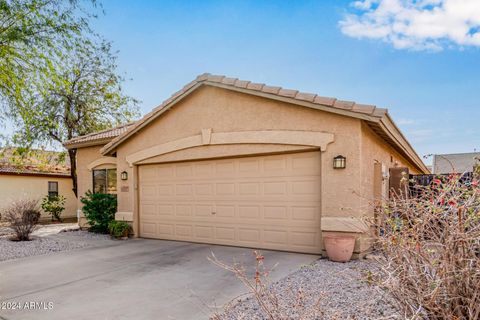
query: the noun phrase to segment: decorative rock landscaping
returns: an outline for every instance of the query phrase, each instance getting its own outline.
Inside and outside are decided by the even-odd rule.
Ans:
[[[400,314],[393,305],[391,298],[379,288],[365,280],[369,272],[375,273],[376,263],[370,260],[359,260],[346,263],[337,263],[322,259],[315,262],[311,265],[305,266],[273,284],[272,289],[282,303],[291,304],[290,308],[285,308],[289,313],[284,319],[300,319],[300,315],[296,313],[297,308],[292,305],[298,301],[297,296],[299,288],[303,293],[305,305],[313,305],[318,302],[320,316],[317,319],[401,319]],[[268,319],[265,315],[261,314],[260,307],[254,298],[250,297],[237,303],[219,318],[223,320],[240,319],[258,320]]]
[[[0,261],[3,261],[31,256],[47,254],[55,252],[71,250],[88,247],[92,247],[101,243],[110,242],[114,242],[109,235],[89,233],[91,232],[77,230],[73,231],[57,230],[53,233],[53,227],[49,227],[51,230],[35,231],[31,241],[12,241],[8,239],[11,237],[4,229],[0,238]],[[67,227],[67,230],[72,229]]]

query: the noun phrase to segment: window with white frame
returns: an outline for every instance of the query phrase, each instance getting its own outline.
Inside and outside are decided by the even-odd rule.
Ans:
[[[116,169],[92,169],[93,183],[93,193],[117,194],[117,178]]]

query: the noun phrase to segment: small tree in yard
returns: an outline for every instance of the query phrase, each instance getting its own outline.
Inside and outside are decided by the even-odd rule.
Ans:
[[[117,209],[117,199],[115,195],[107,194],[93,193],[89,190],[81,200],[83,206],[82,210],[90,226],[90,231],[100,233],[109,233],[109,223],[114,220]]]
[[[379,260],[381,267],[380,277],[381,285],[389,291],[408,318],[423,319],[480,319],[480,192],[478,176],[469,183],[460,183],[460,175],[452,175],[446,179],[434,179],[430,186],[421,188],[418,197],[410,197],[406,191],[404,195],[391,197],[379,212],[380,216],[378,225],[379,233],[377,244],[382,254]]]
[[[61,215],[65,209],[65,203],[66,199],[65,197],[60,195],[54,196],[48,196],[47,194],[47,196],[43,198],[41,205],[42,209],[46,212],[51,215],[52,219],[52,221],[58,221],[62,222]]]
[[[12,137],[15,145],[29,146],[35,143],[42,143],[58,145],[77,136],[83,135],[112,127],[119,124],[128,122],[138,115],[137,101],[123,93],[121,85],[124,79],[116,73],[116,56],[112,53],[110,44],[104,41],[94,42],[86,40],[78,41],[66,52],[56,60],[52,62],[54,66],[47,77],[32,77],[30,86],[23,89],[22,93],[23,98],[20,102],[16,100],[11,103],[9,117],[14,123],[17,129]],[[76,149],[68,149],[74,192],[77,196]]]
[[[39,200],[27,200],[23,199],[12,202],[7,208],[2,211],[2,216],[9,225],[11,229],[15,232],[15,238],[12,240],[25,241],[30,240],[30,235],[34,230],[39,220],[41,214],[38,205]]]

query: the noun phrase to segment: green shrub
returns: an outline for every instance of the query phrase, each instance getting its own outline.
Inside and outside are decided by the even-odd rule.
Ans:
[[[128,237],[129,232],[130,234],[131,229],[130,225],[127,222],[123,221],[114,221],[116,220],[109,222],[108,227],[109,231],[112,237],[119,238]]]
[[[115,214],[117,210],[117,200],[116,195],[96,193],[92,193],[91,191],[87,191],[84,197],[81,197],[81,201],[83,205],[83,212],[90,226],[89,231],[93,232],[102,233],[108,233],[108,226],[110,222],[114,220]]]
[[[65,209],[65,201],[66,201],[65,197],[61,196],[48,196],[47,194],[47,196],[43,198],[41,205],[42,209],[47,213],[51,215],[52,219],[52,221],[55,220],[62,222],[61,215]]]

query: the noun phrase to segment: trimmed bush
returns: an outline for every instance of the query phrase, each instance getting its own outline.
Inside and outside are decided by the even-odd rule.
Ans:
[[[123,238],[128,237],[129,234],[131,230],[131,227],[127,222],[123,221],[114,221],[116,220],[109,222],[108,228],[111,236],[115,238]]]
[[[52,219],[52,221],[58,221],[62,222],[61,215],[65,209],[65,201],[66,201],[65,197],[61,196],[48,196],[47,194],[47,196],[43,198],[41,205],[42,209],[47,213],[51,215]]]
[[[30,235],[34,230],[39,220],[41,215],[38,204],[39,200],[22,199],[13,202],[7,208],[3,210],[2,217],[9,223],[10,227],[15,233],[16,237],[11,240],[26,241],[30,240]]]
[[[99,233],[108,233],[109,231],[108,226],[110,222],[114,220],[115,214],[117,210],[117,200],[116,195],[109,194],[93,193],[89,190],[84,197],[81,197],[81,201],[83,205],[83,212],[90,226],[89,231]]]

